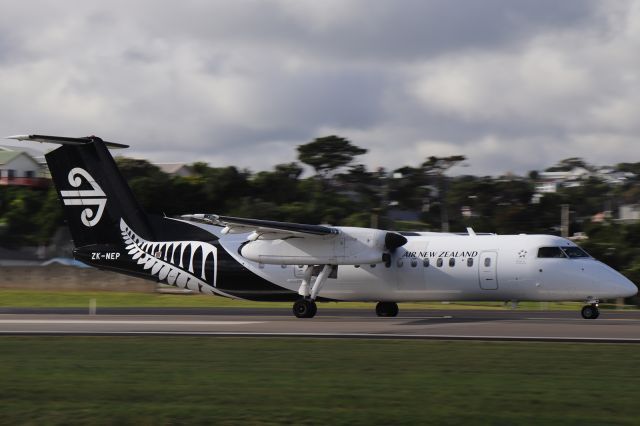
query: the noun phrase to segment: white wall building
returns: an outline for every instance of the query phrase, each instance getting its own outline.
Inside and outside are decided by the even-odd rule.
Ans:
[[[618,220],[622,222],[636,222],[640,221],[640,204],[631,204],[625,205],[620,206],[619,211],[619,215]]]
[[[152,163],[159,168],[164,172],[172,176],[176,176],[187,177],[193,176],[193,173],[190,167],[184,163]]]
[[[41,164],[29,154],[23,151],[13,150],[5,148],[0,148],[0,185],[10,185],[25,186],[42,187],[48,185],[48,179],[43,178],[44,171]]]

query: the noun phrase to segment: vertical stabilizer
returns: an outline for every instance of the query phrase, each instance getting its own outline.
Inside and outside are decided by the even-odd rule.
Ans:
[[[121,218],[139,234],[149,239],[154,239],[146,216],[135,198],[126,181],[117,168],[114,160],[105,143],[100,138],[94,137],[80,139],[47,137],[52,139],[46,141],[62,143],[61,147],[45,155],[59,197],[64,206],[64,212],[76,247],[98,244],[122,244],[120,225]],[[69,140],[82,142],[69,143]]]

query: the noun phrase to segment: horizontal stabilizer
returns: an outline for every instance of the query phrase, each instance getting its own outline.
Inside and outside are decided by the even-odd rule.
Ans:
[[[92,142],[98,140],[102,141],[107,148],[115,149],[128,148],[128,145],[105,141],[96,136],[91,136],[78,138],[57,136],[39,135],[33,134],[35,135],[16,135],[7,137],[7,139],[13,139],[23,141],[30,141],[59,144],[64,145],[71,145],[73,146],[84,145]]]

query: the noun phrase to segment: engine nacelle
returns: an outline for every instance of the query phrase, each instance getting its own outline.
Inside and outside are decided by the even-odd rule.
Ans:
[[[264,264],[300,265],[318,265],[322,264],[341,265],[376,264],[384,261],[383,254],[405,243],[406,239],[398,234],[376,229],[348,227],[335,227],[340,230],[339,234],[320,237],[291,237],[284,239],[257,239],[244,244],[240,250],[240,254],[247,259]],[[395,247],[389,247],[389,243],[392,239]]]

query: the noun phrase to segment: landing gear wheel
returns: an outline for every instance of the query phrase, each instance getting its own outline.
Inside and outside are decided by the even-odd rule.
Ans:
[[[584,319],[595,319],[599,317],[599,310],[597,306],[595,305],[587,305],[582,308],[581,313],[581,314]]]
[[[398,305],[394,302],[378,302],[376,306],[376,312],[377,316],[382,317],[394,317],[398,315],[399,310]]]
[[[314,317],[317,312],[317,307],[315,302],[310,300],[302,299],[295,302],[293,306],[293,311],[294,315],[298,318],[310,318]]]

